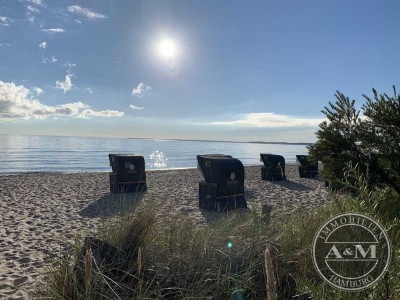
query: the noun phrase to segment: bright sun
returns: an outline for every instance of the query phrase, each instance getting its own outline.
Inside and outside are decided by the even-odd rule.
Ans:
[[[160,52],[163,56],[167,58],[171,58],[175,56],[176,52],[176,48],[174,43],[170,40],[166,40],[162,41],[159,47]]]

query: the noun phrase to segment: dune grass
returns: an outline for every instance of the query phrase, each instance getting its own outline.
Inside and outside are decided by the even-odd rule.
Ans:
[[[392,208],[400,201],[394,202],[395,195],[388,189],[379,190],[371,192],[364,189],[363,178],[353,181],[351,186],[359,191],[356,196],[333,194],[331,204],[289,216],[273,216],[270,222],[254,211],[228,213],[219,221],[199,228],[192,224],[189,218],[178,216],[172,219],[161,227],[157,225],[155,211],[153,207],[143,207],[132,213],[113,219],[100,229],[97,236],[115,246],[125,253],[131,253],[133,259],[125,263],[124,270],[112,270],[99,267],[92,269],[93,260],[90,252],[86,252],[84,256],[86,270],[81,270],[81,278],[78,271],[72,267],[78,259],[82,241],[78,241],[75,246],[75,251],[63,255],[59,260],[57,266],[49,270],[47,280],[37,288],[33,296],[37,299],[267,299],[264,252],[267,246],[270,251],[273,263],[274,276],[278,293],[282,290],[281,278],[285,278],[289,274],[293,275],[297,282],[298,292],[310,292],[315,299],[341,299],[345,300],[370,299],[400,299],[400,222]],[[335,290],[322,282],[312,263],[311,252],[311,244],[317,230],[330,216],[349,211],[356,211],[371,215],[385,226],[392,242],[393,256],[389,270],[383,279],[373,288],[362,292],[352,293]],[[119,269],[117,261],[112,268]],[[386,213],[389,206],[392,214]],[[120,274],[112,278],[109,274]]]

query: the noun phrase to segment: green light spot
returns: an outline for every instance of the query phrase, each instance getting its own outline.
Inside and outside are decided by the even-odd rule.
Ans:
[[[234,245],[230,242],[229,241],[227,245],[228,247],[229,248],[230,248]]]

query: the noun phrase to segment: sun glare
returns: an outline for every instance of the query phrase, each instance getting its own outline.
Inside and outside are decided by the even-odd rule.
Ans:
[[[165,40],[163,41],[162,41],[159,47],[160,52],[163,56],[167,58],[171,58],[175,56],[176,52],[176,47],[172,40]]]

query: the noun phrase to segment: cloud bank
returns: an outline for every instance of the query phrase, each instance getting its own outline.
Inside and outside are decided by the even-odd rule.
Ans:
[[[0,120],[18,120],[41,119],[46,119],[50,117],[61,117],[84,118],[88,119],[91,117],[120,117],[124,115],[122,111],[110,110],[96,111],[90,108],[90,106],[81,102],[77,102],[51,106],[43,104],[38,99],[31,99],[33,92],[21,85],[16,85],[12,82],[9,83],[0,81]],[[33,90],[38,94],[38,90]]]
[[[151,87],[147,85],[142,82],[140,83],[139,83],[137,87],[132,90],[132,93],[134,96],[141,97],[146,93],[152,89]]]
[[[223,121],[211,122],[210,125],[229,126],[242,126],[246,127],[267,128],[292,127],[316,127],[326,119],[320,118],[303,118],[285,115],[276,114],[271,112],[266,113],[249,113],[240,115],[238,119],[233,121]]]

